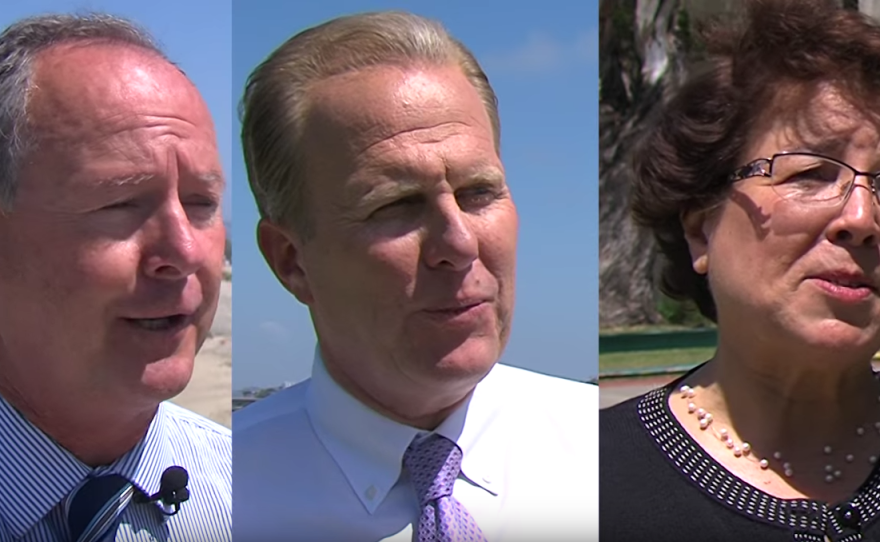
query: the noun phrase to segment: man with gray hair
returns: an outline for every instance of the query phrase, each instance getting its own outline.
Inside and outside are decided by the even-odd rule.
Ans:
[[[227,429],[165,401],[179,393],[190,380],[195,355],[208,333],[218,302],[226,237],[220,209],[224,183],[212,120],[204,102],[190,80],[166,58],[147,33],[124,19],[99,14],[83,16],[47,15],[18,21],[0,34],[0,334],[0,541],[231,540],[231,440]]]
[[[496,364],[509,338],[512,317],[518,217],[500,158],[500,125],[495,94],[474,56],[434,21],[405,13],[385,12],[340,17],[294,36],[271,54],[249,77],[242,105],[242,140],[249,179],[261,215],[258,246],[280,283],[309,309],[318,340],[311,378],[235,413],[234,419],[234,533],[240,539],[326,541],[596,540],[598,532],[596,417],[597,387]]]

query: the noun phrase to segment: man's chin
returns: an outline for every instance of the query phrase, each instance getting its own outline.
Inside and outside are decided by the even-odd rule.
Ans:
[[[501,354],[498,339],[483,337],[469,339],[457,347],[434,358],[430,371],[438,378],[444,380],[470,380],[479,381],[489,372],[498,360]]]
[[[168,400],[180,394],[187,386],[192,376],[195,357],[191,354],[177,354],[150,363],[144,368],[140,381],[141,393],[158,401]]]

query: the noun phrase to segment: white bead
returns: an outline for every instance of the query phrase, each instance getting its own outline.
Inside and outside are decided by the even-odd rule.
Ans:
[[[759,465],[761,469],[767,469],[769,466],[769,461],[766,459],[762,459],[759,461]]]
[[[834,469],[833,465],[829,464],[825,466],[825,472],[829,473],[833,473]]]
[[[688,392],[689,386],[685,385],[681,387],[679,391],[680,391],[682,397],[686,397]]]
[[[703,418],[706,414],[706,413],[705,409],[701,408],[698,408],[696,412],[698,418]]]
[[[695,404],[691,402],[689,403],[688,404],[688,413],[692,414],[693,413],[695,412],[697,408]]]
[[[794,474],[792,470],[789,469],[784,471],[784,475],[789,478],[793,476]]]
[[[693,398],[695,397],[695,393],[693,389],[689,387],[686,393],[688,398]]]
[[[791,470],[791,465],[789,462],[785,462],[784,464],[783,462],[783,469],[786,470]]]
[[[741,457],[742,455],[742,451],[739,446],[735,446],[733,449],[733,452],[736,457]]]
[[[854,460],[854,456],[851,454],[847,454],[845,458],[846,462],[850,463]]]
[[[719,434],[721,438],[726,440],[728,435],[728,431],[726,428],[722,428],[719,430]]]
[[[876,421],[874,425],[876,429],[880,430],[880,421]]]
[[[833,476],[829,474],[830,475],[826,475],[825,478],[826,483],[831,483],[835,480]]]
[[[869,459],[869,463],[874,464],[877,462],[877,456],[870,456]]]
[[[862,436],[864,435],[865,431],[863,427],[858,427],[856,430],[857,435]]]
[[[708,419],[704,418],[699,421],[699,425],[702,430],[704,430],[708,427],[710,422]]]
[[[833,474],[835,478],[841,478],[842,474],[843,473],[839,470],[836,470]]]
[[[706,416],[705,414],[704,419],[708,421],[710,424],[713,420],[713,417],[711,413],[706,413]]]
[[[826,445],[823,450],[826,455],[830,455],[832,452],[832,447],[827,445]]]
[[[743,454],[748,455],[751,451],[751,447],[749,443],[745,442],[742,444],[742,448]]]
[[[728,439],[725,444],[728,449],[733,449],[735,444],[734,443],[732,440]]]
[[[781,452],[777,451],[773,453],[773,455],[774,459],[779,460],[781,460],[782,456]]]

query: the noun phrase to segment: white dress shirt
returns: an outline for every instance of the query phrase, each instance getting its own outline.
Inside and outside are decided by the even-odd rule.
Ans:
[[[425,432],[385,418],[347,394],[328,374],[317,352],[311,378],[236,412],[233,418],[233,538],[243,540],[291,540],[339,542],[392,540],[409,541],[421,515],[415,493],[402,468],[402,457],[412,440]],[[455,484],[453,496],[467,508],[490,542],[548,540],[598,540],[598,446],[597,437],[598,387],[497,364],[477,387],[469,400],[452,414],[434,431],[456,442],[463,451],[462,472]]]

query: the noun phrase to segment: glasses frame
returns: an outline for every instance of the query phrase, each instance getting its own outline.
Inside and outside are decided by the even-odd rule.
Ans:
[[[773,164],[776,159],[783,156],[807,156],[826,160],[853,172],[853,179],[842,196],[838,199],[828,200],[832,206],[848,200],[856,184],[856,180],[860,175],[869,178],[869,187],[875,200],[880,204],[880,171],[874,172],[862,172],[840,160],[818,153],[794,151],[796,152],[782,152],[774,154],[769,158],[759,158],[734,170],[729,177],[730,182],[734,183],[756,177],[772,178]]]

